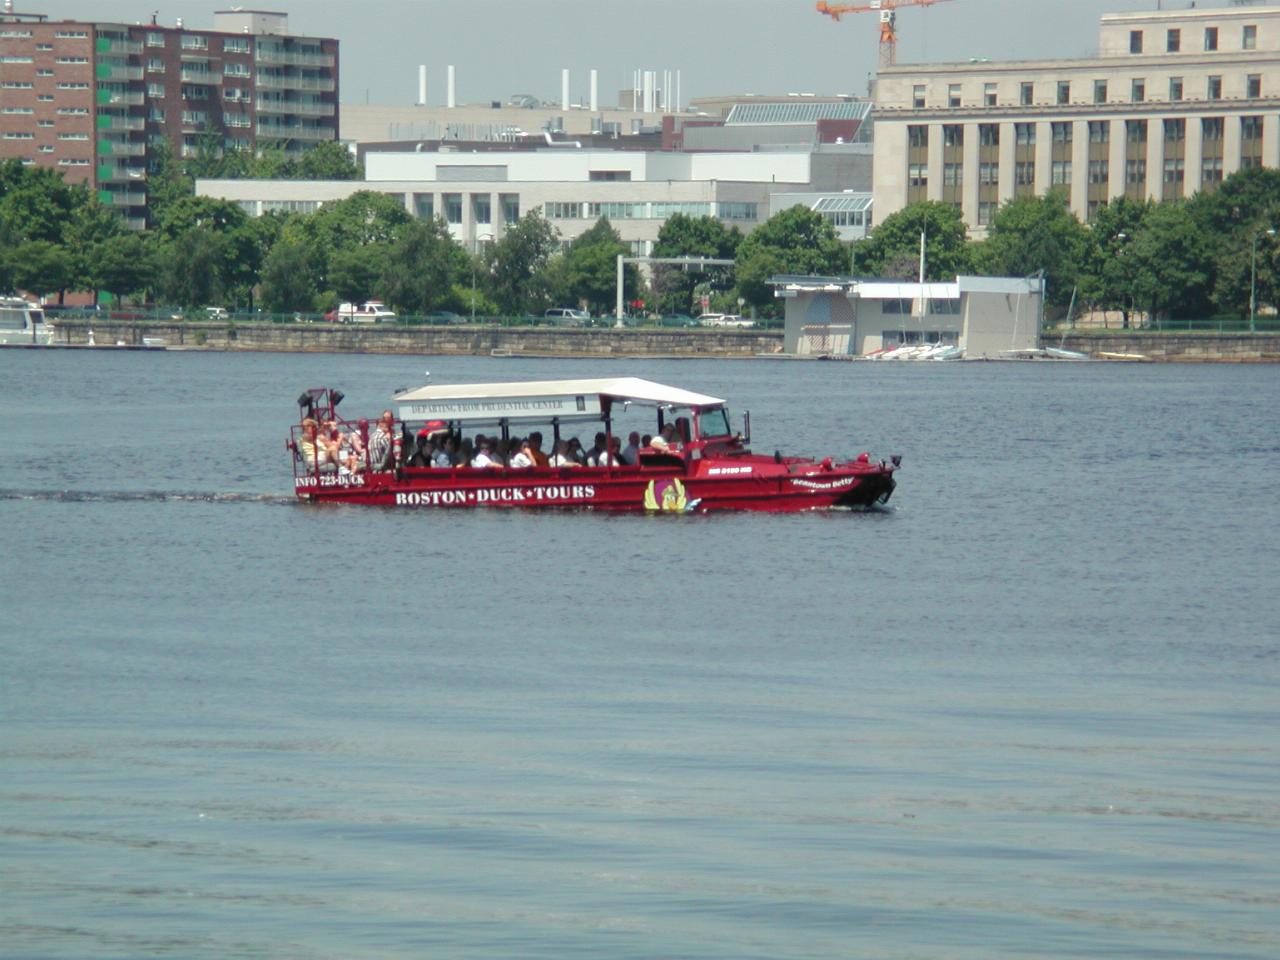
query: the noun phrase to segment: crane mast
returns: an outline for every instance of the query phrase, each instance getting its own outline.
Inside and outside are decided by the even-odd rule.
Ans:
[[[896,62],[896,46],[898,37],[896,31],[896,10],[901,7],[920,6],[929,6],[947,0],[867,0],[863,3],[851,4],[840,4],[830,3],[825,0],[817,0],[816,10],[838,22],[845,13],[878,12],[880,21],[879,68],[891,66]]]

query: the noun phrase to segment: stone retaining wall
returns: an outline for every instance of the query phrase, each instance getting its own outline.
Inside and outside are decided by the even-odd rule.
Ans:
[[[1153,360],[1191,362],[1225,362],[1280,361],[1280,335],[1272,334],[1185,333],[1173,334],[1135,331],[1126,333],[1107,334],[1069,335],[1062,344],[1064,348],[1096,356],[1101,353],[1124,354],[1139,354]],[[1042,342],[1047,346],[1057,346],[1058,338],[1046,336]]]
[[[351,352],[441,355],[487,355],[508,350],[515,355],[588,356],[713,356],[744,357],[781,352],[782,332],[700,329],[642,329],[472,326],[419,326],[307,324],[201,323],[58,320],[56,342],[77,345],[88,344],[90,330],[97,345],[123,344],[140,346],[151,340],[169,347],[278,352]]]

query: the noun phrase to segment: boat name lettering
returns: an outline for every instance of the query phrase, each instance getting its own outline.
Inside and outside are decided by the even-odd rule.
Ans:
[[[545,397],[517,397],[418,401],[401,404],[401,419],[410,420],[439,418],[457,420],[514,417],[567,415],[595,415],[600,413],[599,397],[580,395],[565,395]]]
[[[734,467],[721,467],[711,468],[707,471],[709,475],[728,475],[749,474],[752,472],[752,468],[748,466],[738,466]]]
[[[363,486],[365,482],[364,476],[359,474],[345,474],[341,475],[329,474],[323,474],[318,477],[311,475],[295,477],[295,488],[316,486],[325,487],[346,487]]]
[[[805,480],[796,478],[792,478],[791,484],[813,490],[831,490],[850,485],[856,482],[857,478],[853,477],[840,479],[826,482],[818,482]]]
[[[484,488],[468,490],[439,490],[415,492],[398,492],[395,496],[395,505],[410,506],[431,506],[480,505],[492,503],[544,503],[566,500],[593,499],[595,495],[595,485],[553,485],[524,488]]]

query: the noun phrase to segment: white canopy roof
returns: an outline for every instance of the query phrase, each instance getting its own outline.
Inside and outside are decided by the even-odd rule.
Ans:
[[[599,418],[601,411],[600,398],[607,397],[619,401],[631,401],[642,405],[705,408],[723,405],[722,399],[638,378],[603,378],[596,379],[459,384],[420,387],[394,396],[403,420],[431,419],[466,420],[513,418]]]
[[[530,381],[426,386],[397,395],[394,399],[400,403],[423,400],[523,398],[531,397],[593,394],[648,404],[688,407],[707,407],[723,404],[724,400],[638,378],[637,377],[570,380]]]

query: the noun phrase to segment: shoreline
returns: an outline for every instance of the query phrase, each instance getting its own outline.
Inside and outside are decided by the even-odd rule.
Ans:
[[[869,362],[862,358],[841,355],[803,356],[783,353],[783,330],[652,328],[566,328],[543,326],[456,325],[440,326],[246,323],[118,320],[58,320],[53,349],[121,349],[165,351],[231,351],[309,353],[364,353],[511,358],[668,359],[761,359]],[[1130,331],[1048,336],[1067,349],[1086,354],[1093,360],[1109,362],[1203,363],[1280,363],[1280,334],[1174,333]],[[982,357],[959,362],[1081,362],[1066,360]],[[4,344],[22,349],[47,348],[39,344]]]

